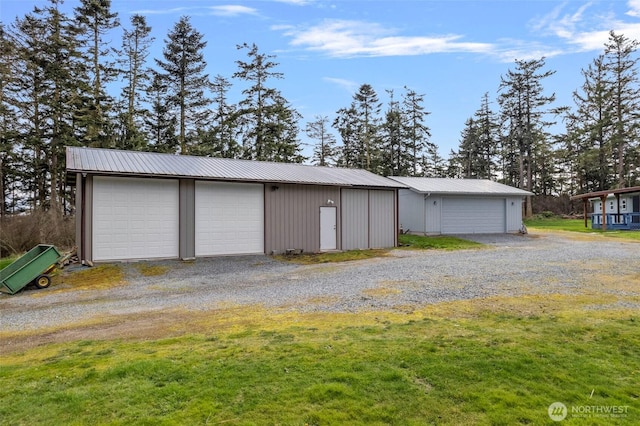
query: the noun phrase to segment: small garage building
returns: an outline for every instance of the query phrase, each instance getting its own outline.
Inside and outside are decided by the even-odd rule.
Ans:
[[[412,233],[429,234],[503,233],[516,233],[522,228],[522,204],[525,197],[532,193],[488,180],[405,177],[389,177],[409,189],[399,189],[399,210],[400,224],[403,229]]]
[[[275,163],[102,149],[67,147],[67,174],[69,183],[76,187],[76,231],[79,257],[84,261],[122,261],[142,259],[176,258],[185,259],[220,255],[280,253],[290,250],[301,250],[305,252],[392,247],[397,245],[398,217],[398,189],[404,187],[400,183],[362,170],[320,167],[296,164]]]

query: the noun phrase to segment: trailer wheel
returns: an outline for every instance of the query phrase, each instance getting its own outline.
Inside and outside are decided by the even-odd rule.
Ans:
[[[49,276],[45,275],[39,275],[36,279],[34,283],[37,288],[41,289],[49,287],[51,283],[51,279]]]

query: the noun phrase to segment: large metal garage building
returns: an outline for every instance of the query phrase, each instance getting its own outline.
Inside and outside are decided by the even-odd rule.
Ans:
[[[397,245],[398,217],[398,189],[405,185],[363,170],[320,167],[295,164],[275,163],[102,149],[67,147],[67,174],[69,182],[76,187],[76,228],[78,251],[81,261],[118,261],[167,258],[191,259],[197,257],[239,254],[280,253],[290,250],[301,250],[305,252],[392,247]]]
[[[408,177],[389,177],[400,184],[405,185],[409,189],[400,189],[399,198],[400,224],[405,231],[423,234],[508,233],[517,233],[522,227],[522,204],[525,197],[533,193],[488,180]]]

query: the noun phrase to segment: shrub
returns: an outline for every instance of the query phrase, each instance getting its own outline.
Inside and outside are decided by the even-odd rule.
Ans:
[[[63,216],[57,212],[41,210],[26,214],[7,216],[0,219],[0,257],[24,253],[39,244],[51,244],[62,250],[67,250],[75,245],[75,221],[73,216]]]

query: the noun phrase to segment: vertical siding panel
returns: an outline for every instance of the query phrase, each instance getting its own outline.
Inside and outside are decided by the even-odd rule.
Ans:
[[[265,195],[266,209],[265,228],[267,244],[265,248],[267,253],[281,253],[288,249],[301,249],[307,252],[318,252],[320,247],[320,206],[329,206],[340,207],[339,199],[340,191],[338,187],[326,187],[307,185],[279,184],[266,184],[267,190]],[[338,215],[336,227],[340,228],[340,219]],[[271,186],[278,186],[278,191],[272,191]],[[334,200],[334,204],[327,204],[328,199]]]
[[[407,189],[400,189],[399,192],[400,208],[399,212],[400,220],[400,224],[403,230],[407,231],[423,233],[425,232],[425,208],[424,195]]]
[[[369,190],[369,196],[370,202],[369,206],[370,212],[370,248],[394,247],[395,243],[395,215],[394,192],[386,190]]]
[[[343,250],[362,249],[369,248],[368,234],[369,230],[368,195],[368,190],[352,189],[343,189],[341,198],[343,223],[341,235],[342,235]]]

